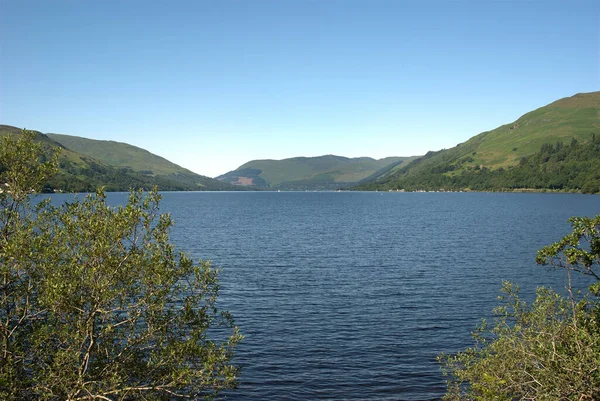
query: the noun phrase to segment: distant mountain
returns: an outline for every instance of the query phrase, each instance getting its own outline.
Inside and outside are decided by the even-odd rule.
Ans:
[[[46,191],[57,190],[69,192],[90,192],[103,185],[107,191],[126,191],[132,188],[150,188],[157,185],[160,190],[240,190],[238,187],[196,174],[147,151],[124,143],[94,140],[66,135],[52,134],[45,134],[35,131],[38,139],[50,153],[60,148],[60,171],[46,184]],[[0,124],[0,135],[21,135],[21,128]]]
[[[241,186],[252,186],[258,188],[264,188],[288,190],[332,190],[351,186],[376,173],[405,164],[411,161],[415,157],[392,157],[376,160],[368,157],[352,158],[330,155],[315,157],[298,157],[279,160],[256,160],[248,162],[236,169],[218,177],[218,180],[228,183]]]
[[[575,191],[600,192],[600,180],[596,189],[593,183],[600,179],[600,152],[595,154],[596,144],[600,138],[600,92],[592,92],[561,99],[524,115],[514,122],[480,134],[452,148],[428,153],[410,164],[394,171],[371,178],[370,182],[364,182],[356,189],[375,190],[393,190],[397,189],[416,190],[462,189],[483,190],[545,189]]]

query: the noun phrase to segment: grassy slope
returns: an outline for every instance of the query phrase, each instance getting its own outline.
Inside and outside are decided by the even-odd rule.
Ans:
[[[128,167],[138,171],[152,171],[154,175],[165,175],[175,173],[193,173],[159,156],[153,154],[145,150],[125,143],[113,141],[96,140],[74,136],[48,133],[47,136],[71,150],[94,158],[103,161],[108,164],[121,167]]]
[[[369,184],[359,187],[365,189],[384,189],[394,187],[395,183],[408,176],[412,177],[431,172],[438,165],[453,164],[457,166],[456,170],[444,173],[450,175],[478,166],[484,166],[491,169],[504,168],[517,165],[522,157],[529,156],[540,150],[541,146],[546,143],[553,143],[560,140],[567,143],[573,138],[588,140],[593,132],[600,130],[600,92],[579,94],[559,100],[524,115],[514,122],[477,135],[453,148],[427,154],[409,165],[389,174],[379,176]]]
[[[159,168],[154,168],[152,164],[148,165],[148,170],[163,172],[165,166],[173,165],[177,168],[171,174],[143,174],[121,165],[113,165],[107,162],[89,155],[75,151],[69,147],[52,139],[59,137],[63,140],[69,136],[57,135],[45,135],[35,130],[38,138],[50,152],[60,149],[59,163],[61,167],[57,175],[51,179],[50,184],[52,188],[74,191],[93,191],[99,186],[105,186],[108,191],[115,190],[122,191],[134,187],[142,187],[147,188],[155,185],[164,190],[234,190],[239,188],[205,177],[197,175],[154,155],[155,159],[165,161],[157,164]],[[21,128],[5,125],[0,125],[0,136],[7,135],[17,135],[21,133]],[[89,144],[104,141],[83,140]],[[140,154],[150,153],[138,148]]]
[[[172,180],[189,186],[193,189],[226,190],[235,188],[214,179],[196,174],[146,150],[124,143],[113,141],[96,140],[74,136],[59,134],[47,134],[49,138],[53,139],[67,148],[113,166],[130,168],[135,171],[142,172],[147,175],[167,180]]]
[[[474,163],[483,164],[491,168],[504,167],[517,164],[521,157],[533,154],[540,149],[544,143],[553,143],[559,140],[567,142],[573,137],[588,140],[592,132],[600,128],[600,92],[578,94],[568,98],[564,98],[526,114],[513,123],[502,126],[472,138],[467,144],[472,140],[478,144],[476,149],[477,153]]]
[[[366,157],[358,158],[349,158],[331,155],[315,157],[299,157],[280,160],[256,160],[246,163],[235,170],[218,178],[231,182],[240,177],[255,177],[254,182],[273,188],[300,189],[341,187],[345,184],[357,182],[390,165],[399,163],[409,158],[391,157],[378,160]]]
[[[60,154],[59,161],[63,163],[67,162],[79,168],[85,168],[89,167],[89,163],[83,155],[66,148],[46,135],[38,131],[32,131],[36,133],[37,139],[43,143],[45,147],[51,151],[55,151],[60,149]],[[6,125],[0,125],[0,136],[13,135],[20,135],[23,131],[19,128]]]

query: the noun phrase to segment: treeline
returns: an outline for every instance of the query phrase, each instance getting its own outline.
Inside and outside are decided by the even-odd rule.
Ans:
[[[139,172],[134,171],[129,168],[121,168],[99,164],[91,159],[86,159],[87,164],[84,168],[66,160],[61,161],[59,173],[47,181],[43,188],[43,192],[53,192],[57,191],[68,192],[93,192],[100,187],[104,187],[105,191],[128,191],[132,189],[150,189],[157,185],[162,191],[185,190],[196,190],[199,188],[158,177],[149,176]]]
[[[510,191],[523,189],[563,191],[568,192],[600,193],[600,136],[593,133],[588,141],[579,141],[574,138],[567,145],[561,141],[551,144],[544,144],[539,151],[532,155],[522,158],[519,164],[508,168],[490,169],[486,167],[472,164],[473,158],[467,156],[457,160],[451,157],[443,158],[417,173],[411,172],[411,165],[407,166],[400,176],[387,182],[366,187],[364,189],[442,190]]]

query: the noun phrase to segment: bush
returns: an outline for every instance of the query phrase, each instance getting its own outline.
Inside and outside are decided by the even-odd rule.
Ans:
[[[160,196],[156,190],[147,194],[132,192],[126,205],[115,209],[106,205],[104,191],[55,207],[47,200],[32,206],[30,195],[56,168],[56,158],[44,163],[38,162],[42,151],[31,133],[17,138],[4,138],[0,146],[0,181],[5,189],[0,195],[0,348],[0,398],[6,400],[99,400],[211,398],[223,389],[235,387],[238,368],[231,363],[233,351],[241,336],[228,313],[217,311],[216,304],[218,292],[217,271],[207,262],[193,263],[184,253],[177,253],[169,241],[170,217],[159,213]]]
[[[595,218],[572,218],[573,232],[558,242],[538,251],[537,262],[541,264],[550,264],[566,270],[568,295],[564,297],[549,289],[539,288],[534,302],[530,305],[518,298],[518,287],[506,282],[503,287],[503,305],[495,310],[495,321],[491,328],[484,321],[474,334],[475,346],[455,355],[441,355],[439,359],[448,378],[448,390],[444,400],[600,400],[600,303],[597,297],[600,293],[600,279],[596,273],[600,260],[600,215]],[[573,271],[594,277],[596,281],[589,289],[589,293],[578,298],[571,286],[571,275]]]

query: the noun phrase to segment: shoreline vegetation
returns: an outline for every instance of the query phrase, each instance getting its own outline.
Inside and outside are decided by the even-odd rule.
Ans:
[[[475,190],[468,188],[460,190],[446,190],[442,189],[436,190],[404,190],[400,189],[383,191],[377,190],[357,190],[357,192],[399,192],[412,193],[416,192],[433,193],[467,193],[471,192],[476,193],[534,193],[577,194],[600,194],[600,193],[585,193],[580,190],[553,189],[549,188],[503,188],[487,190]]]
[[[195,263],[169,243],[170,216],[159,214],[159,191],[132,191],[126,206],[109,207],[102,189],[84,199],[53,206],[48,198],[32,207],[29,195],[57,170],[58,156],[46,157],[30,131],[17,138],[3,138],[0,144],[0,179],[6,189],[0,193],[0,269],[4,284],[0,289],[0,350],[4,356],[0,362],[0,395],[5,400],[62,399],[211,399],[237,386],[240,367],[232,362],[235,348],[243,338],[229,313],[215,307],[219,289],[216,270],[207,262]],[[447,379],[446,401],[534,399],[593,400],[600,398],[600,271],[600,217],[571,217],[572,233],[539,251],[535,262],[567,270],[567,297],[547,288],[539,288],[531,305],[520,298],[518,286],[505,281],[501,305],[494,310],[494,320],[489,325],[484,320],[473,334],[475,345],[455,354],[442,354],[437,358]],[[596,280],[583,295],[571,286],[571,273],[589,275]],[[539,188],[527,190],[518,192],[539,192]]]
[[[565,287],[568,295],[562,296],[550,288],[538,287],[535,300],[530,304],[520,298],[518,285],[505,281],[502,288],[501,304],[494,311],[494,319],[489,324],[484,320],[473,334],[474,345],[454,355],[442,354],[437,356],[447,380],[447,392],[443,399],[447,401],[474,400],[598,400],[600,396],[600,372],[598,368],[600,360],[600,271],[600,214],[593,218],[583,217],[571,217],[572,232],[560,240],[539,250],[535,263],[565,270],[567,275]],[[593,281],[585,294],[573,289],[571,277],[574,273],[590,276]]]
[[[505,188],[489,190],[475,190],[466,188],[461,190],[446,190],[442,189],[436,190],[405,190],[401,189],[391,190],[374,190],[352,189],[324,190],[286,190],[264,189],[246,189],[244,192],[333,192],[366,192],[381,193],[385,192],[390,193],[538,193],[561,194],[572,194],[595,195],[600,195],[600,192],[596,193],[586,193],[579,190],[573,190],[541,188]],[[91,194],[96,193],[91,191],[64,191],[57,190],[48,192],[40,191],[30,193],[45,194]],[[229,190],[215,191],[191,190],[159,190],[159,192],[184,192],[193,193],[216,192],[241,192],[243,191],[233,191]],[[105,193],[128,193],[131,191],[123,190],[104,190]],[[140,188],[135,189],[148,192],[153,189]],[[0,188],[0,193],[6,191]]]
[[[8,190],[0,193],[0,373],[0,399],[8,401],[59,400],[151,400],[215,399],[222,391],[236,387],[239,368],[233,361],[234,351],[242,337],[230,314],[216,306],[219,292],[218,270],[207,261],[194,261],[170,242],[170,230],[173,222],[169,215],[160,213],[161,196],[156,190],[146,193],[131,190],[127,203],[116,207],[109,206],[101,189],[85,197],[55,205],[48,199],[32,203],[30,194],[57,171],[58,154],[47,158],[33,132],[25,132],[17,138],[9,137],[0,138],[0,180]]]

